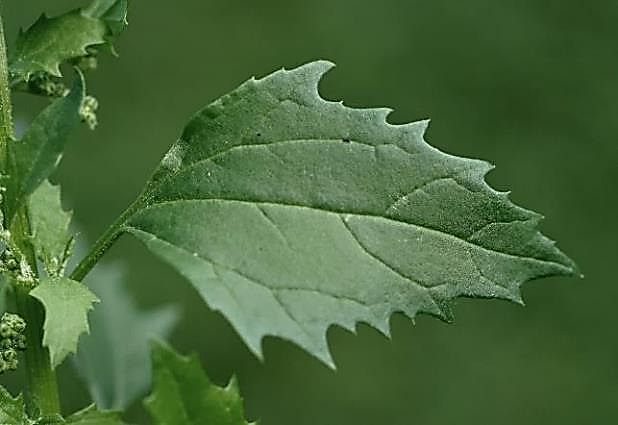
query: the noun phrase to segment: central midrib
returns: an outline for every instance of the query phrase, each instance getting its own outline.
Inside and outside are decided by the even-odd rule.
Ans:
[[[494,254],[502,256],[509,259],[516,259],[534,262],[539,264],[548,265],[559,268],[563,272],[568,274],[573,272],[570,268],[562,264],[556,262],[544,260],[532,257],[527,257],[495,250],[479,245],[467,240],[441,230],[413,223],[406,222],[370,213],[346,212],[337,211],[309,206],[283,203],[284,202],[274,202],[225,198],[206,198],[202,199],[180,199],[161,201],[154,203],[140,209],[127,219],[124,226],[137,228],[129,224],[134,217],[153,208],[161,206],[185,203],[222,202],[231,202],[254,205],[266,205],[305,209],[325,213],[334,214],[339,216],[343,215],[363,217],[397,223],[399,224],[412,226],[424,231],[437,234],[442,237],[465,243],[490,254]]]

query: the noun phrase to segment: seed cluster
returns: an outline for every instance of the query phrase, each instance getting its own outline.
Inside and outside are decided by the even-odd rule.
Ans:
[[[98,108],[98,103],[97,99],[91,96],[85,96],[79,111],[80,116],[82,121],[92,130],[97,126],[98,122],[96,112]]]
[[[4,313],[0,321],[0,373],[17,369],[18,363],[18,351],[23,351],[26,347],[26,338],[23,333],[26,327],[25,321],[18,315],[10,313]]]
[[[34,93],[49,97],[59,98],[65,96],[69,91],[65,85],[53,78],[48,73],[35,73],[28,81],[28,88]]]

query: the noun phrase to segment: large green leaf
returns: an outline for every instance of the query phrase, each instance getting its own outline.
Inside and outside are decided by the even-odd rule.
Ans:
[[[76,365],[86,384],[97,406],[108,409],[121,410],[126,408],[139,397],[146,393],[151,384],[151,370],[149,366],[148,340],[152,338],[166,338],[177,321],[180,312],[170,306],[148,311],[141,311],[132,301],[131,295],[126,289],[126,274],[123,268],[116,265],[99,264],[92,275],[88,277],[86,284],[100,297],[101,302],[90,315],[90,334],[81,338],[78,352],[75,357]]]
[[[81,283],[65,278],[42,279],[38,286],[31,291],[30,295],[39,300],[45,308],[45,313],[43,345],[49,348],[52,366],[56,367],[63,361],[68,354],[76,352],[79,338],[81,334],[89,332],[87,313],[92,309],[94,303],[99,302],[98,298]]]
[[[28,419],[25,410],[24,400],[22,394],[14,398],[4,387],[0,386],[0,425],[27,425],[31,423]]]
[[[106,43],[107,26],[103,20],[86,15],[79,10],[75,10],[57,17],[49,18],[43,15],[26,31],[20,33],[17,39],[15,48],[9,59],[9,70],[14,77],[27,81],[33,73],[44,72],[57,77],[61,77],[60,65],[69,60],[88,55],[87,47]]]
[[[29,195],[33,193],[55,170],[62,156],[66,142],[70,134],[81,120],[79,111],[85,95],[85,84],[81,72],[72,89],[68,95],[54,101],[37,116],[21,139],[10,142],[11,177],[9,181],[5,209],[6,219],[10,220]]]
[[[145,402],[145,406],[153,418],[156,425],[185,425],[189,424],[236,425],[249,425],[244,418],[244,411],[236,380],[233,377],[227,387],[223,388],[217,386],[212,383],[204,372],[195,356],[187,357],[181,356],[169,348],[158,343],[152,343],[153,378],[154,382],[152,393]]]
[[[512,204],[506,194],[491,189],[483,179],[492,166],[483,161],[461,158],[442,153],[423,140],[428,121],[393,126],[386,121],[389,109],[354,109],[322,99],[318,93],[319,80],[333,65],[321,60],[290,71],[282,70],[260,80],[254,79],[200,111],[189,123],[178,142],[169,151],[123,227],[188,278],[211,307],[224,313],[254,353],[261,356],[261,339],[269,334],[293,341],[328,364],[333,365],[325,334],[331,324],[354,330],[356,322],[366,322],[388,335],[390,315],[399,311],[412,318],[420,312],[450,319],[449,300],[460,296],[498,298],[521,302],[520,285],[528,280],[545,276],[577,274],[575,265],[536,229],[541,216]]]
[[[43,263],[46,271],[49,276],[57,277],[62,275],[71,250],[73,238],[69,231],[72,213],[66,211],[62,208],[60,187],[52,185],[49,181],[45,181],[29,198],[29,205],[30,223],[32,230],[32,244],[38,257]]]
[[[73,414],[66,419],[65,423],[73,425],[121,425],[125,423],[121,419],[121,414],[118,412],[104,411],[100,411],[93,405]]]

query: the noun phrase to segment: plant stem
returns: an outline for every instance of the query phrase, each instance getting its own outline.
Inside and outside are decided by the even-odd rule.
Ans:
[[[18,312],[26,321],[26,338],[27,348],[25,354],[26,378],[29,410],[41,416],[52,416],[60,413],[60,406],[55,372],[52,369],[48,350],[42,344],[44,313],[42,305],[29,295],[29,288],[15,284],[15,299]],[[8,79],[9,75],[3,24],[0,12],[0,171],[5,175],[10,175],[9,145],[13,139],[13,128],[11,99]],[[23,207],[18,212],[12,224],[11,232],[15,243],[26,257],[32,270],[36,272],[36,260],[33,250],[28,241],[30,230],[27,208]],[[0,10],[3,5],[0,0]]]
[[[86,276],[98,262],[105,253],[113,244],[123,232],[122,227],[125,223],[137,210],[143,206],[142,195],[134,203],[129,206],[95,243],[88,254],[80,262],[71,274],[70,279],[78,281],[83,280]]]
[[[17,309],[20,315],[26,319],[27,323],[26,331],[27,345],[25,352],[26,374],[26,383],[28,391],[28,406],[30,411],[42,416],[52,416],[60,413],[60,407],[56,376],[51,366],[48,349],[42,346],[44,311],[42,306],[37,300],[30,296],[26,288],[16,288],[15,293]]]
[[[12,112],[9,82],[9,76],[5,37],[3,24],[1,16],[2,8],[2,1],[0,0],[0,170],[3,174],[7,175],[7,159],[8,145],[13,137],[13,129]]]

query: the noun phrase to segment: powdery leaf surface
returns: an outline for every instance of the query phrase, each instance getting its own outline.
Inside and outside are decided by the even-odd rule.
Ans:
[[[263,336],[271,335],[289,339],[329,365],[333,365],[325,333],[334,324],[353,331],[357,322],[366,322],[388,335],[390,315],[399,311],[411,318],[422,312],[450,320],[449,301],[457,297],[499,298],[521,302],[520,287],[525,281],[545,276],[577,274],[576,265],[536,229],[542,216],[514,205],[505,194],[488,187],[483,177],[493,166],[483,161],[447,155],[423,141],[428,122],[423,121],[397,126],[385,122],[390,109],[354,109],[320,98],[317,83],[333,65],[322,60],[291,70],[280,70],[260,80],[252,79],[196,114],[163,160],[143,196],[141,206],[126,222],[123,229],[141,239],[149,249],[184,275],[213,309],[223,312],[253,352],[260,356]]]

